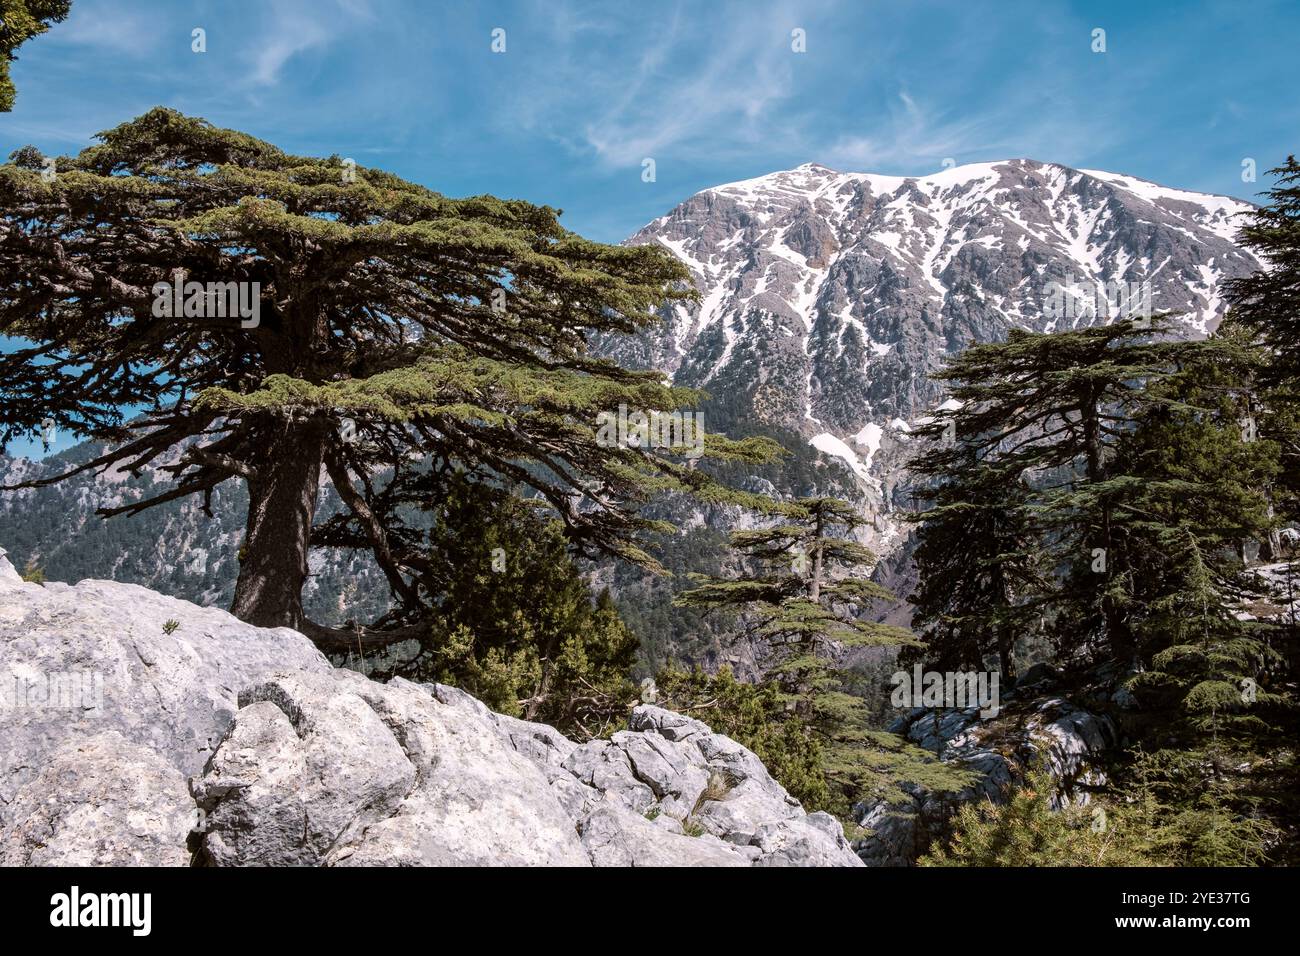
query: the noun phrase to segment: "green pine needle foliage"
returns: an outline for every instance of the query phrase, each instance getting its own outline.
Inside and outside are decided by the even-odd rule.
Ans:
[[[71,0],[0,0],[0,88],[0,112],[10,112],[13,108],[16,90],[10,75],[11,62],[17,58],[15,52],[26,41],[47,31],[51,24],[64,21],[69,13]]]
[[[864,520],[848,502],[826,496],[786,501],[772,508],[774,520],[770,526],[736,532],[731,537],[732,547],[751,570],[731,578],[696,576],[696,587],[677,596],[679,606],[740,612],[748,622],[748,637],[760,654],[764,682],[779,725],[789,724],[816,744],[816,774],[811,760],[797,760],[798,769],[781,782],[808,798],[805,803],[851,821],[854,805],[886,791],[898,781],[891,771],[907,774],[927,761],[896,738],[888,740],[870,729],[872,714],[863,698],[851,690],[856,676],[834,662],[844,648],[918,644],[909,630],[872,621],[867,614],[875,602],[894,598],[889,591],[868,579],[875,556],[848,536]]]
[[[448,494],[428,512],[423,551],[427,569],[424,580],[433,592],[428,601],[436,610],[417,657],[397,667],[397,674],[418,680],[431,680],[460,687],[501,713],[550,724],[581,740],[606,734],[621,725],[637,695],[629,677],[638,644],[616,611],[607,591],[593,597],[588,582],[570,556],[562,528],[544,512],[502,488],[476,482],[461,474],[447,482]]]

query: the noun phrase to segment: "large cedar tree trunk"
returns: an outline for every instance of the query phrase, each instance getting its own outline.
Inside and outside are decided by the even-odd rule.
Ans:
[[[304,625],[302,591],[307,578],[310,534],[315,512],[323,458],[324,434],[316,422],[283,422],[253,477],[248,480],[249,505],[245,538],[231,612],[240,619],[259,626],[285,626],[302,630]]]
[[[1116,563],[1120,557],[1115,549],[1112,528],[1112,509],[1108,501],[1103,501],[1101,519],[1100,540],[1105,562],[1104,581],[1100,607],[1107,638],[1116,659],[1128,663],[1136,654],[1136,644],[1122,612],[1110,591],[1109,584],[1116,574]],[[1104,450],[1102,442],[1100,396],[1090,393],[1080,406],[1085,442],[1087,475],[1091,483],[1100,483],[1104,478]]]

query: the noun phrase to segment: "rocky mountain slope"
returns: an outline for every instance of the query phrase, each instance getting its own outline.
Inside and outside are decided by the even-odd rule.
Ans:
[[[758,415],[794,427],[853,435],[866,465],[874,439],[866,426],[915,415],[940,397],[940,389],[924,377],[951,351],[1004,336],[1010,327],[1045,331],[1099,320],[1092,316],[1052,317],[1043,289],[1052,283],[1150,282],[1153,309],[1177,313],[1187,334],[1205,333],[1223,315],[1222,281],[1255,270],[1259,263],[1235,244],[1236,215],[1252,207],[1238,200],[1171,189],[1121,175],[1022,160],[962,166],[918,179],[838,172],[813,164],[703,191],[636,233],[628,243],[660,243],[689,265],[703,299],[673,306],[662,326],[615,351],[634,362],[673,373],[678,383],[745,392]]]
[[[634,710],[629,731],[579,745],[548,727],[495,714],[462,691],[396,679],[384,685],[329,665],[305,637],[291,630],[254,628],[219,610],[200,607],[129,584],[90,579],[74,585],[24,583],[0,551],[0,865],[267,865],[860,866],[837,821],[823,813],[806,814],[750,751],[696,721],[647,705]]]
[[[933,175],[908,178],[836,171],[814,164],[701,191],[629,238],[629,243],[660,243],[688,265],[702,299],[665,310],[662,325],[635,339],[604,343],[603,349],[629,365],[665,369],[677,384],[704,388],[714,397],[704,410],[711,428],[759,420],[798,432],[819,451],[842,462],[874,496],[882,516],[908,502],[900,494],[908,424],[943,401],[942,389],[926,377],[949,355],[973,343],[1001,339],[1012,328],[1045,331],[1105,321],[1123,302],[1116,289],[1148,291],[1152,311],[1178,313],[1177,328],[1188,336],[1205,334],[1223,316],[1222,282],[1258,269],[1258,262],[1233,242],[1240,214],[1252,208],[1240,200],[1173,189],[1123,175],[1019,159],[955,167]],[[888,552],[902,540],[896,526],[885,517],[874,545]],[[1055,289],[1074,291],[1080,307],[1067,309]]]

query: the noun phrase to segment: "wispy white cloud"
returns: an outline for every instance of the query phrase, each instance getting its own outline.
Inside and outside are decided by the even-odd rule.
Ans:
[[[1081,117],[1064,96],[1079,89],[1044,49],[1021,49],[1013,68],[1001,70],[1002,85],[989,88],[990,57],[1005,55],[970,39],[978,31],[980,14],[948,6],[919,13],[936,19],[921,59],[917,55],[916,23],[898,10],[830,0],[812,5],[770,0],[737,6],[685,4],[617,20],[602,8],[604,29],[624,40],[607,53],[581,17],[555,22],[543,75],[494,106],[505,124],[547,135],[605,167],[635,166],[647,157],[745,163],[757,155],[782,155],[791,164],[811,160],[850,170],[928,172],[950,157],[960,162],[1037,154],[1042,158],[1083,154],[1111,138],[1111,132]],[[1065,29],[1059,7],[1024,11],[1025,20],[1042,19],[1044,31]],[[792,52],[790,30],[798,26],[808,27],[808,54]],[[631,34],[639,38],[636,56],[628,57],[625,42]],[[1058,81],[1023,82],[1026,74],[1060,77]],[[856,98],[834,99],[842,88],[862,91]],[[828,66],[833,63],[852,67],[841,79]],[[1043,108],[1056,95],[1059,108]]]
[[[325,48],[348,34],[359,22],[373,19],[374,14],[367,0],[335,0],[329,3],[296,0],[272,5],[269,23],[258,32],[256,43],[250,47],[251,68],[246,75],[246,82],[254,86],[269,86],[277,82],[285,65],[294,57],[308,51]]]
[[[546,69],[558,80],[531,89],[514,102],[515,115],[522,125],[564,130],[554,135],[576,150],[593,154],[600,162],[612,166],[636,164],[646,157],[689,155],[707,150],[709,154],[761,140],[770,108],[794,93],[793,60],[788,31],[800,21],[784,3],[746,4],[741,15],[702,16],[699,5],[677,6],[654,22],[652,31],[638,30],[644,38],[638,55],[633,61],[598,63],[590,38],[577,39],[572,32],[554,33],[555,45]],[[579,125],[571,122],[575,115],[586,117]]]
[[[819,144],[810,140],[813,159],[846,171],[894,171],[919,174],[937,171],[948,158],[960,163],[1026,157],[1062,162],[1109,144],[1114,134],[1105,125],[1078,113],[1046,110],[1017,98],[989,106],[977,113],[963,110],[955,116],[941,108],[921,104],[905,91],[897,92],[897,106],[883,116],[874,115],[869,123],[871,134],[844,131]],[[859,125],[847,116],[845,125],[851,130]]]
[[[65,44],[93,48],[119,56],[141,58],[150,54],[160,41],[161,33],[157,27],[158,16],[138,6],[119,3],[73,3],[67,21],[53,29],[41,42]]]
[[[1005,51],[970,39],[979,34],[984,14],[973,8],[954,11],[942,31],[934,32],[919,62],[915,49],[893,50],[879,60],[874,82],[881,95],[863,111],[843,110],[838,130],[824,126],[802,130],[811,158],[843,170],[922,174],[938,170],[947,158],[959,163],[1026,157],[1068,163],[1094,156],[1123,137],[1126,131],[1117,127],[1115,118],[1130,113],[1131,92],[1116,102],[1114,92],[1089,83],[1079,61],[1063,61],[1062,49],[1087,40],[1087,26],[1053,4],[1023,10],[1021,27],[1032,40],[1017,48],[1015,62],[1007,64]]]
[[[936,118],[931,111],[923,110],[906,90],[899,90],[886,118],[873,115],[870,134],[843,131],[818,148],[820,161],[840,169],[869,171],[914,166],[929,164],[939,167],[944,159],[983,151],[988,146],[987,120],[969,116],[952,119]],[[851,128],[857,125],[847,116],[845,124]]]
[[[749,45],[733,41],[704,72],[681,80],[665,81],[660,74],[642,70],[636,84],[644,99],[621,103],[584,125],[585,141],[603,161],[621,165],[672,152],[717,148],[703,145],[710,132],[729,127],[730,137],[745,143],[758,139],[766,107],[790,95],[789,67],[768,56],[748,57]],[[736,68],[745,62],[751,72],[744,83],[736,82]]]
[[[303,151],[367,157],[447,191],[490,191],[552,201],[611,239],[624,234],[694,189],[815,160],[840,169],[911,175],[935,171],[948,156],[960,164],[1019,156],[1122,171],[1201,189],[1247,193],[1239,181],[1240,157],[1278,157],[1295,148],[1296,109],[1271,80],[1297,16],[1281,2],[1266,0],[1267,16],[1242,19],[1232,7],[1205,0],[1179,18],[1133,5],[1106,13],[1111,53],[1090,54],[1090,30],[1103,20],[1067,0],[1011,0],[984,6],[945,0],[663,0],[615,5],[605,0],[497,0],[492,4],[407,0],[75,0],[70,20],[25,47],[15,68],[20,94],[16,110],[0,124],[1,153],[29,141],[49,151],[78,149],[95,133],[162,103]],[[637,169],[645,156],[658,160],[658,188],[642,188]],[[488,33],[497,25],[509,29],[509,54],[491,54]],[[208,29],[208,55],[190,54],[190,29]],[[790,50],[790,29],[807,28],[808,53]]]

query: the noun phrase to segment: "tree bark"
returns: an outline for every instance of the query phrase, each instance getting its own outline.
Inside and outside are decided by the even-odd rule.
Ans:
[[[1109,501],[1103,501],[1101,517],[1101,543],[1105,564],[1103,592],[1099,603],[1108,642],[1117,660],[1127,662],[1135,655],[1136,647],[1132,634],[1121,612],[1109,590],[1109,584],[1115,573],[1114,565],[1120,558],[1114,546],[1112,526],[1112,509]],[[1100,422],[1100,395],[1090,392],[1081,404],[1080,409],[1085,438],[1086,472],[1090,482],[1095,484],[1103,481],[1105,461]]]
[[[1013,684],[1016,677],[1013,666],[1009,638],[1004,629],[999,636],[998,643],[999,665],[1002,678],[1009,684]]]
[[[1013,686],[1016,677],[1013,653],[1014,637],[1009,626],[1004,623],[998,625],[996,637],[1000,671],[1003,679],[1009,684]],[[1013,597],[1004,577],[999,570],[999,588],[1003,605],[1010,606],[1013,601]]]
[[[285,626],[303,631],[305,620],[301,594],[307,578],[310,535],[316,509],[325,437],[322,428],[311,422],[281,420],[270,430],[267,453],[257,465],[257,474],[248,481],[249,505],[245,539],[231,612],[240,619],[258,626]]]

